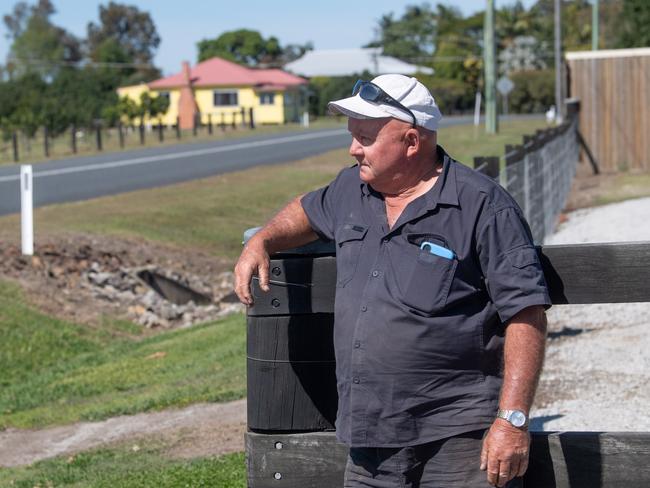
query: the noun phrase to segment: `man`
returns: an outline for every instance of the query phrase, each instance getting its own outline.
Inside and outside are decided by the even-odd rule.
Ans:
[[[414,78],[398,75],[382,75],[369,82],[357,82],[352,97],[329,103],[330,110],[347,115],[352,141],[349,152],[359,163],[342,171],[328,186],[295,199],[248,241],[236,266],[236,291],[243,304],[253,304],[248,282],[257,273],[262,290],[268,290],[269,254],[321,238],[335,241],[337,252],[337,281],[334,335],[339,402],[336,426],[338,439],[351,447],[345,474],[345,487],[453,487],[516,486],[527,467],[529,443],[527,420],[542,365],[546,330],[544,310],[550,302],[540,264],[528,228],[515,201],[492,180],[452,160],[437,143],[437,129],[441,114],[428,90]]]

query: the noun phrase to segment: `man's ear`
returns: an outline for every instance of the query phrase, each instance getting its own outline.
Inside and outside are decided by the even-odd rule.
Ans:
[[[404,139],[405,144],[407,153],[406,156],[409,157],[413,157],[419,153],[421,149],[423,141],[421,136],[419,132],[413,128],[409,128],[405,134]]]

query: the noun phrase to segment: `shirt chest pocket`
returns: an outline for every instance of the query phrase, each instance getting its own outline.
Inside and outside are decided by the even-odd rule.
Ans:
[[[346,285],[352,278],[356,270],[359,256],[368,230],[368,226],[361,224],[354,224],[348,223],[340,227],[336,233],[335,237],[337,245],[336,250],[337,278],[337,286],[342,287]]]
[[[391,260],[395,273],[396,281],[401,301],[408,307],[417,313],[432,315],[442,310],[447,304],[450,290],[458,263],[457,257],[448,258],[436,254],[427,247],[422,249],[414,242],[410,242],[400,250],[399,257],[391,256]],[[444,240],[435,239],[434,242],[444,243]]]

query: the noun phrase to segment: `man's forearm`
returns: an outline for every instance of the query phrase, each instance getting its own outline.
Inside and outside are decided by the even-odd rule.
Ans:
[[[518,313],[509,323],[506,329],[504,352],[504,374],[499,406],[504,409],[514,409],[521,410],[528,414],[533,401],[543,363],[546,337],[546,318],[543,306],[533,306],[525,309]]]
[[[534,306],[521,310],[507,325],[504,349],[504,375],[499,404],[500,409],[520,410],[528,414],[532,404],[543,362],[546,333],[546,317],[542,306]],[[523,476],[527,468],[530,439],[528,431],[514,427],[507,420],[496,418],[483,441],[480,468],[487,471],[488,482],[495,486],[502,487],[515,476]]]
[[[270,254],[283,250],[300,246],[313,241],[318,238],[317,234],[312,229],[306,214],[300,202],[301,196],[297,197],[288,204],[277,214],[257,233],[251,238],[263,243],[266,251]]]

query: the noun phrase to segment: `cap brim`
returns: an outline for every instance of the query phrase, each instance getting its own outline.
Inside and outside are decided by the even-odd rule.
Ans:
[[[373,104],[364,100],[358,95],[334,101],[328,103],[328,110],[333,114],[342,114],[352,118],[361,119],[388,118],[396,118],[410,123],[413,119],[407,114],[391,106]]]

